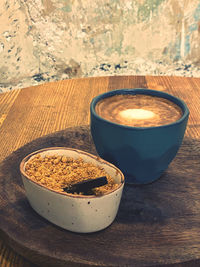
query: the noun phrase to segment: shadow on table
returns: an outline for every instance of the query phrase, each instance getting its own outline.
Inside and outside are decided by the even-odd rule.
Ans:
[[[63,243],[72,239],[78,244],[82,236],[88,242],[88,246],[92,248],[97,243],[96,239],[101,240],[102,244],[106,242],[116,242],[116,236],[123,246],[131,238],[131,245],[142,243],[144,247],[150,244],[153,248],[170,245],[175,246],[183,241],[188,240],[187,249],[189,254],[191,252],[190,248],[199,241],[196,234],[200,231],[200,219],[199,215],[200,209],[200,166],[199,162],[200,154],[200,140],[185,138],[181,147],[176,157],[159,180],[151,184],[139,186],[125,185],[122,199],[116,219],[112,225],[106,229],[100,232],[88,235],[71,233],[51,224],[32,210],[26,198],[19,171],[19,163],[26,155],[36,150],[47,147],[63,146],[77,148],[95,154],[96,152],[90,133],[89,126],[83,126],[79,127],[74,127],[45,136],[32,141],[14,152],[1,163],[0,168],[0,224],[1,228],[10,241],[10,244],[15,244],[17,239],[29,246],[37,244],[39,238],[41,249],[46,249],[50,246],[59,250],[64,252]],[[84,254],[86,248],[79,247],[80,251]],[[31,235],[30,230],[35,232]],[[181,236],[183,232],[185,236]],[[50,240],[52,236],[54,240]],[[189,259],[189,255],[185,260]],[[193,240],[194,244],[190,242]]]

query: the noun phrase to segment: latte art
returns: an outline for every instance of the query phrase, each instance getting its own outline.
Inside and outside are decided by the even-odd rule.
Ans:
[[[174,103],[164,98],[154,96],[139,94],[134,95],[128,94],[123,95],[117,95],[113,96],[100,100],[97,104],[95,108],[97,114],[107,120],[111,121],[115,123],[129,126],[142,127],[148,127],[165,125],[176,121],[182,117],[182,111],[180,107]]]
[[[120,116],[126,120],[139,119],[148,119],[153,118],[156,114],[153,112],[148,110],[140,109],[126,109],[124,110],[123,110],[119,112],[119,116]]]

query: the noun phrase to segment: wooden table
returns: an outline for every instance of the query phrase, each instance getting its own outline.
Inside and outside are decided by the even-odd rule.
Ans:
[[[37,86],[16,90],[6,93],[0,95],[0,161],[4,161],[14,151],[38,138],[72,127],[89,124],[89,105],[93,97],[103,92],[120,88],[147,88],[159,90],[170,93],[183,99],[188,105],[190,112],[190,116],[186,133],[185,139],[192,140],[194,147],[190,152],[190,158],[200,165],[200,158],[197,160],[200,155],[200,79],[196,78],[170,77],[132,76],[115,76],[113,77],[101,77],[74,79],[48,83]],[[174,266],[200,266],[200,232],[198,232],[200,223],[200,189],[199,184],[195,189],[196,197],[193,204],[198,208],[192,215],[188,213],[188,221],[186,216],[181,218],[183,225],[188,225],[187,232],[185,227],[183,233],[177,236],[178,240],[171,236],[167,236],[169,229],[162,232],[163,238],[167,238],[169,249],[169,257],[160,259],[158,255],[152,254],[159,262],[153,261],[155,264],[178,264]],[[32,254],[32,257],[26,259],[22,256],[18,254],[8,244],[13,244],[7,236],[0,230],[0,266],[5,267],[14,267],[35,266],[31,261],[37,263],[37,255]],[[126,255],[128,259],[126,263],[130,263],[130,266],[148,266],[148,259],[134,263],[130,259],[131,255]],[[152,241],[152,248],[160,237],[156,236],[149,236]],[[156,186],[164,181],[169,176],[165,176],[152,186]],[[195,180],[200,179],[200,173],[196,174]],[[176,255],[170,254],[173,249],[177,251]],[[191,167],[192,172],[198,165],[195,165]],[[140,221],[135,219],[134,223],[136,224]],[[0,195],[0,202],[4,201]],[[187,149],[187,147],[189,140],[184,148]],[[180,249],[180,255],[178,255],[178,249]],[[83,266],[83,264],[77,264],[77,266]],[[153,262],[149,260],[150,266]],[[191,224],[187,224],[191,219]],[[34,234],[34,230],[29,234]]]

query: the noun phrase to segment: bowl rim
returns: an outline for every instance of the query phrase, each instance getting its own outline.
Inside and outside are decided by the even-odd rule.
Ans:
[[[90,105],[90,114],[96,118],[99,121],[106,123],[115,127],[119,127],[124,129],[131,130],[141,131],[145,130],[145,131],[154,129],[158,128],[162,128],[171,127],[175,125],[180,124],[189,116],[189,110],[185,102],[181,99],[171,94],[167,93],[163,91],[150,89],[148,88],[120,88],[122,89],[117,89],[105,92],[94,97],[91,102]],[[174,103],[180,107],[183,113],[181,117],[177,120],[174,122],[162,125],[156,126],[142,127],[130,126],[116,123],[103,118],[97,114],[95,108],[97,103],[102,99],[116,95],[125,95],[127,94],[132,94],[130,95],[140,94],[154,96],[164,98]]]
[[[90,199],[95,199],[104,197],[114,192],[119,190],[124,184],[125,183],[125,179],[124,175],[121,170],[114,165],[105,160],[100,157],[87,152],[79,149],[67,147],[47,147],[35,151],[25,156],[21,161],[19,166],[20,172],[27,180],[46,190],[48,190],[54,193],[64,196],[73,198]],[[31,179],[27,174],[24,169],[24,167],[26,163],[29,159],[35,155],[36,155],[49,150],[64,150],[73,151],[87,156],[102,163],[107,165],[112,168],[115,169],[116,173],[119,173],[121,177],[121,181],[118,187],[110,191],[109,192],[99,196],[91,195],[76,195],[71,193],[63,192],[56,191],[45,186]]]

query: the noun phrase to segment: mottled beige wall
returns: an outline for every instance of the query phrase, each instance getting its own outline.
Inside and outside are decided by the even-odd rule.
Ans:
[[[123,70],[124,73],[134,72],[138,74],[168,74],[168,70],[178,70],[178,67],[186,70],[192,67],[197,67],[200,62],[200,0],[140,0],[134,1],[124,0],[7,0],[0,0],[0,83],[2,88],[18,84],[22,81],[28,79],[35,81],[45,81],[57,79],[113,73]]]

